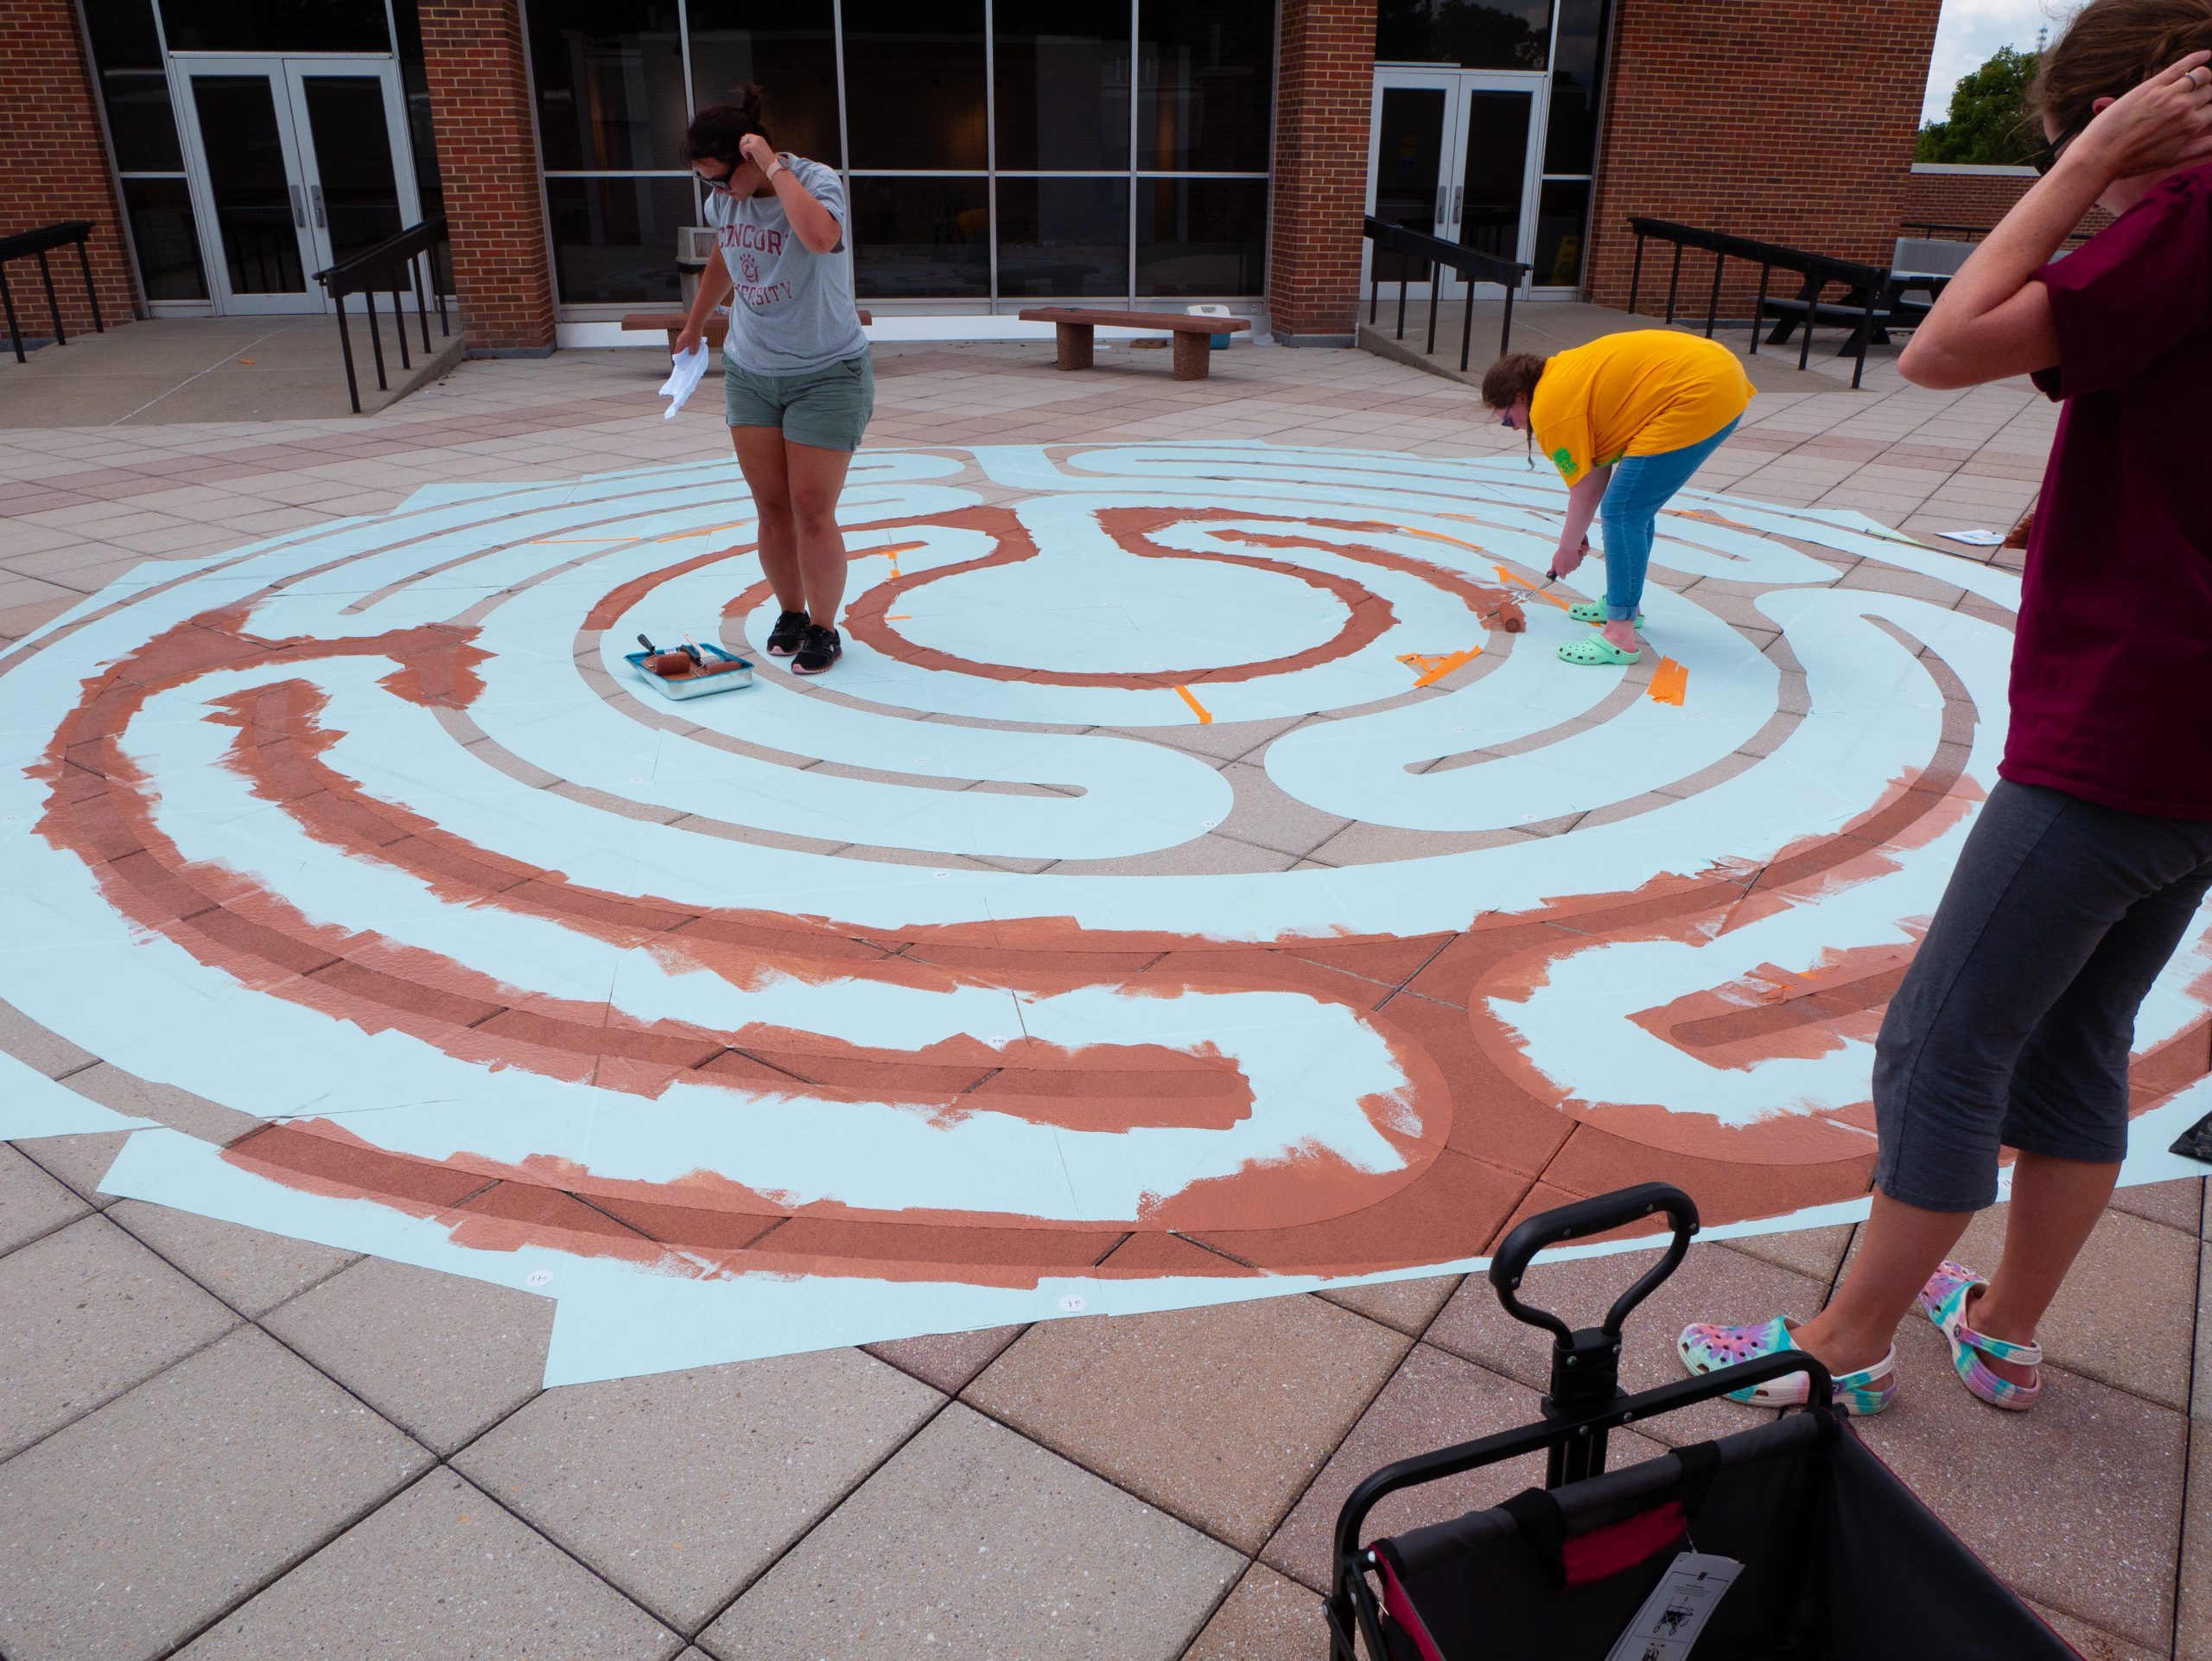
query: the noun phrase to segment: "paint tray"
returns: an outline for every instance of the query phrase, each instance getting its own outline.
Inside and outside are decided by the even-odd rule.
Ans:
[[[711,645],[702,645],[699,649],[709,660],[736,664],[737,667],[720,673],[678,678],[665,678],[645,667],[647,653],[641,652],[626,652],[625,659],[642,679],[670,699],[684,700],[751,685],[753,678],[752,662]]]

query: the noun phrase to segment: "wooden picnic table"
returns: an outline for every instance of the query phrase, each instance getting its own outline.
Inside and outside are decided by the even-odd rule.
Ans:
[[[1049,322],[1056,326],[1057,366],[1065,371],[1092,367],[1095,328],[1102,326],[1169,332],[1173,337],[1173,372],[1175,380],[1205,379],[1210,368],[1211,335],[1250,329],[1249,319],[1154,312],[1115,311],[1090,309],[1046,307],[1021,310],[1017,315],[1023,321]]]

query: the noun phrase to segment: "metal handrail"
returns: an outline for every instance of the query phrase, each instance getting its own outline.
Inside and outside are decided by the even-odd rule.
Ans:
[[[1849,301],[1833,309],[1854,309],[1863,314],[1842,350],[1856,353],[1852,387],[1861,385],[1866,347],[1875,328],[1875,314],[1891,286],[1891,274],[1885,268],[1656,219],[1632,215],[1628,222],[1637,239],[1627,311],[1636,313],[1646,239],[1674,245],[1665,321],[1670,326],[1675,320],[1683,251],[1691,247],[1715,256],[1704,334],[1710,339],[1714,330],[1725,264],[1732,258],[1761,266],[1760,285],[1751,320],[1751,354],[1756,355],[1770,304],[1767,288],[1776,270],[1796,272],[1804,282],[1795,301],[1774,302],[1777,315],[1784,318],[1800,304],[1804,308],[1799,370],[1808,367],[1814,321],[1821,307],[1821,295],[1830,283],[1840,283],[1862,296],[1854,307]],[[1779,343],[1789,325],[1784,321],[1770,343]]]
[[[425,263],[440,321],[442,337],[451,337],[445,283],[440,277],[436,250],[442,245],[449,248],[447,220],[442,215],[408,228],[314,275],[336,305],[352,411],[361,413],[355,363],[345,301],[349,295],[363,295],[367,308],[379,391],[389,390],[375,296],[379,292],[391,292],[403,369],[411,368],[404,312],[401,273],[415,297],[423,349],[427,357],[431,349],[423,282]]]
[[[7,261],[34,256],[37,258],[57,344],[66,346],[67,340],[47,256],[49,251],[74,243],[77,248],[82,275],[96,332],[105,332],[87,255],[87,240],[92,226],[90,220],[78,220],[60,222],[0,239],[0,307],[4,307],[5,318],[17,362],[28,361],[19,320],[6,283],[4,268]]]
[[[1478,280],[1498,283],[1504,286],[1505,298],[1498,349],[1501,356],[1508,350],[1515,295],[1534,268],[1529,264],[1396,226],[1369,215],[1364,218],[1363,233],[1379,251],[1386,249],[1402,255],[1395,339],[1403,340],[1410,258],[1421,260],[1431,288],[1426,352],[1432,354],[1435,348],[1436,302],[1433,281],[1438,266],[1453,269],[1471,283]],[[1382,280],[1378,262],[1370,258],[1370,326],[1376,322]],[[1464,320],[1459,370],[1468,371],[1473,304],[1471,294]]]

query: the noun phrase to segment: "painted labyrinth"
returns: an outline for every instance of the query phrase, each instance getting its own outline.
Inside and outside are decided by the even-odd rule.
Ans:
[[[721,461],[541,485],[429,488],[385,519],[342,521],[189,565],[149,565],[0,659],[0,996],[34,1022],[148,1083],[160,1123],[128,1120],[8,1061],[0,1130],[16,1137],[130,1128],[106,1187],[235,1222],[535,1289],[560,1301],[549,1376],[569,1380],[1062,1314],[1172,1308],[1476,1261],[1517,1213],[1653,1175],[1684,1183],[1713,1225],[1793,1225],[1846,1216],[1870,1182],[1870,1042],[1998,757],[2015,580],[1840,515],[1691,495],[1664,519],[1646,664],[1624,676],[1556,661],[1579,627],[1531,587],[1554,539],[1558,485],[1521,464],[1234,445],[866,454],[845,502],[855,554],[847,658],[833,674],[671,703],[624,660],[638,633],[754,651],[774,613],[734,470]],[[2207,1069],[2200,938],[2154,995],[2138,1036],[2144,1178]]]

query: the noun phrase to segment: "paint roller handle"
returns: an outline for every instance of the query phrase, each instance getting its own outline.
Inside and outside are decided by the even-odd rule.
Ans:
[[[1512,1229],[1492,1258],[1487,1275],[1505,1310],[1519,1321],[1550,1331],[1563,1344],[1572,1344],[1574,1334],[1557,1314],[1523,1305],[1515,1295],[1532,1260],[1543,1249],[1628,1226],[1663,1212],[1672,1223],[1672,1236],[1666,1254],[1615,1301],[1599,1329],[1606,1337],[1617,1337],[1627,1315],[1678,1267],[1700,1224],[1691,1197],[1669,1183],[1651,1182],[1578,1201],[1533,1216]]]

